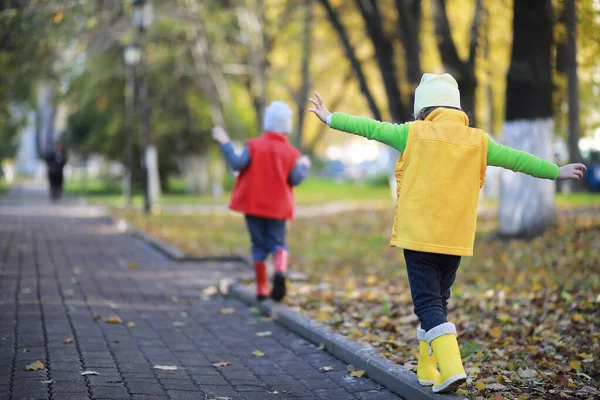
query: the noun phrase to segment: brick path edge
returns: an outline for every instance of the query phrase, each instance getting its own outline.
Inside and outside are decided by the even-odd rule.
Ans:
[[[247,304],[258,308],[264,314],[273,318],[276,322],[314,344],[323,344],[326,351],[341,360],[357,368],[365,371],[368,377],[395,393],[407,399],[414,400],[462,400],[467,399],[454,394],[437,394],[432,392],[431,388],[424,387],[419,384],[415,374],[397,364],[378,354],[372,347],[355,342],[338,333],[334,332],[328,327],[299,313],[284,305],[278,304],[271,301],[257,302],[254,293],[237,283],[233,283],[228,286],[228,295]]]

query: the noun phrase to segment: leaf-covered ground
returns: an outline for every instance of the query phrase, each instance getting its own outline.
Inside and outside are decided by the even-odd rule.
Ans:
[[[492,240],[494,220],[480,220],[474,257],[463,259],[450,303],[450,319],[457,324],[462,355],[470,381],[459,390],[469,398],[516,399],[600,398],[600,209],[599,212],[559,217],[559,225],[532,241],[518,240],[508,241]],[[387,247],[393,214],[386,211],[367,211],[359,213],[347,213],[326,217],[297,219],[288,229],[292,268],[309,274],[309,282],[294,284],[286,302],[353,339],[372,345],[388,358],[409,368],[416,366],[415,328],[418,322],[412,311],[412,303],[401,250]],[[139,227],[192,254],[247,254],[249,245],[243,219],[236,216],[156,216],[147,218],[135,213],[121,214]]]

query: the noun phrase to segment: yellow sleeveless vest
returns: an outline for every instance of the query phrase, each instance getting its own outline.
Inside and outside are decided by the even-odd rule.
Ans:
[[[395,218],[390,246],[433,253],[463,256],[472,256],[478,207],[479,191],[485,179],[488,137],[484,131],[468,127],[468,117],[462,111],[440,108],[433,111],[426,120],[409,123],[408,141],[404,153],[400,156],[396,165],[397,193],[398,198]]]

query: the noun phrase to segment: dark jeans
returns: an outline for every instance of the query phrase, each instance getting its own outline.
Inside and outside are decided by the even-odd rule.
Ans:
[[[48,174],[48,178],[50,186],[50,196],[52,200],[60,198],[62,194],[63,184],[63,175],[62,173],[60,174]]]
[[[246,215],[245,217],[248,230],[250,234],[252,245],[252,257],[254,262],[265,261],[269,254],[274,254],[281,248],[288,249],[285,241],[286,227],[286,221],[282,220]]]
[[[448,300],[451,295],[450,289],[454,282],[461,258],[460,256],[447,255],[408,250],[404,249],[404,253],[415,313],[419,319],[423,330],[428,331],[434,327],[447,322]]]

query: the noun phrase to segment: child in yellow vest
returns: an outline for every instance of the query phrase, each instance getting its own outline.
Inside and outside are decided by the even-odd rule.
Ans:
[[[403,248],[415,312],[422,324],[417,330],[420,347],[417,375],[420,384],[433,387],[434,392],[455,391],[466,379],[456,337],[457,333],[455,325],[447,320],[447,306],[461,256],[472,256],[479,196],[479,191],[484,182],[487,165],[499,166],[543,179],[581,179],[586,168],[583,164],[571,164],[561,167],[526,153],[496,143],[482,130],[470,128],[467,115],[461,110],[458,84],[451,75],[424,74],[415,93],[414,113],[416,121],[402,124],[383,123],[368,118],[328,112],[319,93],[315,93],[317,99],[309,99],[315,106],[308,109],[322,121],[334,129],[358,135],[390,145],[401,152],[395,171],[397,182],[397,205],[390,246]]]

